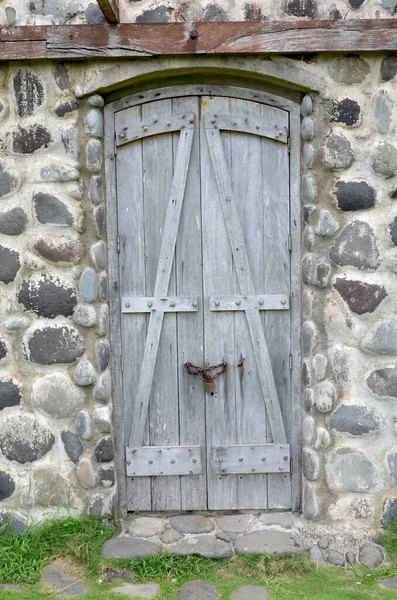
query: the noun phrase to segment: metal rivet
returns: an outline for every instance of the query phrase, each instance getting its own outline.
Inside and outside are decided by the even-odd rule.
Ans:
[[[260,125],[258,123],[256,126],[256,129],[260,129]]]
[[[124,139],[126,136],[126,134],[124,133],[120,133],[119,137],[122,139]]]
[[[170,306],[173,307],[175,307],[175,302],[170,302]]]
[[[286,305],[286,300],[284,299],[282,299],[281,302],[282,305]]]
[[[193,458],[192,461],[193,463],[197,463],[197,459],[195,458]]]
[[[218,463],[222,463],[223,461],[223,459],[222,458],[218,458]]]
[[[171,124],[170,120],[169,122],[168,120],[166,123],[167,126],[170,126]]]
[[[127,461],[127,465],[131,465],[131,461]]]
[[[171,461],[171,464],[175,464],[175,459],[171,459],[170,463]]]
[[[239,462],[243,462],[244,458],[243,460],[243,457],[239,457],[238,461],[239,459]]]
[[[220,301],[218,300],[216,301],[215,302],[215,306],[220,306]]]
[[[266,457],[264,456],[262,456],[261,459],[264,463],[266,461]]]
[[[146,126],[144,126],[143,129],[144,131],[148,131],[148,127]]]
[[[289,460],[288,459],[288,456],[284,456],[283,459],[285,461]]]
[[[152,302],[148,302],[147,305],[148,307],[152,307],[153,303],[152,305]]]
[[[150,464],[153,464],[153,460],[148,460],[149,465]]]
[[[214,123],[212,124],[216,123],[216,119],[214,117],[212,120],[211,118],[211,123]]]
[[[197,301],[193,302],[193,307],[197,307],[198,305]]]
[[[194,123],[194,119],[192,117],[189,121],[189,123]]]
[[[127,309],[128,308],[130,307],[130,303],[128,302],[127,301],[125,305]]]
[[[263,306],[262,305],[264,304],[264,300],[262,299],[259,300],[259,305]]]
[[[236,300],[236,305],[240,305],[241,303],[241,301],[240,300]]]
[[[232,125],[236,126],[237,125],[237,121],[232,121]]]

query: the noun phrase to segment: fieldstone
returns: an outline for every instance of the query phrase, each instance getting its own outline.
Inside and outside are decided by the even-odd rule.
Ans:
[[[313,445],[315,437],[316,429],[315,419],[311,416],[307,416],[303,419],[302,428],[302,438],[304,444],[309,446]]]
[[[162,536],[162,542],[165,544],[171,544],[176,542],[180,540],[183,536],[178,532],[172,529],[168,528],[169,529],[166,529]]]
[[[71,127],[62,131],[61,136],[62,143],[66,154],[72,157],[78,161],[79,155],[79,142],[78,133],[75,127]]]
[[[83,445],[79,437],[74,433],[70,431],[62,431],[61,436],[62,441],[64,445],[65,451],[68,457],[73,463],[77,464],[84,450]]]
[[[98,205],[103,202],[103,196],[101,176],[92,176],[89,191],[89,197],[92,203]]]
[[[71,226],[73,223],[73,217],[65,203],[60,200],[55,196],[51,194],[42,192],[37,192],[33,197],[33,201],[36,217],[39,223],[44,224],[51,224],[67,226]]]
[[[373,169],[377,174],[389,177],[393,176],[397,170],[397,148],[388,142],[381,142],[376,145],[372,155],[371,164]]]
[[[27,591],[21,586],[9,584],[0,584],[0,590],[5,590],[15,592],[22,592]]]
[[[41,271],[45,269],[47,265],[44,261],[40,260],[37,256],[33,254],[28,251],[25,251],[24,256],[23,263],[27,268],[27,269],[35,271]]]
[[[124,584],[110,589],[110,592],[121,595],[126,596],[130,598],[137,598],[142,599],[157,598],[160,591],[160,586],[156,583],[147,583],[145,584]]]
[[[95,222],[96,230],[98,237],[103,237],[106,232],[106,213],[104,205],[100,206],[94,207],[93,213]]]
[[[105,404],[109,401],[110,397],[111,389],[111,380],[109,371],[105,371],[100,377],[94,387],[93,396],[94,400],[101,403]]]
[[[329,253],[330,259],[335,263],[342,266],[352,266],[358,269],[376,269],[378,266],[379,254],[376,243],[376,239],[373,230],[366,222],[360,221],[354,221],[345,226],[341,232]]]
[[[393,500],[388,500],[385,505],[384,511],[381,523],[383,528],[387,528],[395,519],[397,516],[397,499],[391,499]]]
[[[364,493],[373,492],[376,488],[378,483],[376,469],[370,458],[366,456],[363,452],[347,447],[335,449],[328,457],[326,469],[327,482],[331,491],[337,493],[341,492],[360,493]]]
[[[342,84],[347,85],[362,83],[370,72],[370,65],[361,57],[352,55],[339,58],[337,58],[330,62],[328,67],[330,74],[334,80]]]
[[[335,194],[337,198],[339,208],[344,211],[354,211],[370,208],[375,205],[376,193],[374,188],[364,181],[338,181],[335,186]]]
[[[348,305],[351,311],[360,315],[368,313],[372,313],[387,296],[387,293],[384,287],[376,284],[371,284],[359,281],[341,278],[337,278],[334,284],[334,286]]]
[[[306,225],[304,229],[303,240],[303,244],[305,249],[309,251],[311,251],[313,248],[315,244],[315,234],[313,228],[310,226]]]
[[[302,457],[303,473],[305,477],[309,480],[313,481],[318,479],[320,475],[320,468],[321,470],[320,461],[317,452],[311,448],[306,447],[303,448]]]
[[[367,385],[371,391],[380,396],[395,398],[397,398],[397,366],[392,367],[386,367],[372,371],[367,380]]]
[[[19,303],[23,305],[26,310],[34,313],[41,317],[48,318],[54,318],[60,316],[68,317],[72,315],[77,301],[76,292],[75,288],[62,281],[58,277],[48,274],[43,274],[38,277],[34,276],[26,280],[22,281],[17,297]]]
[[[109,342],[105,339],[101,339],[96,341],[95,346],[95,352],[96,362],[99,370],[102,372],[106,370],[109,364],[110,352]]]
[[[358,436],[378,430],[380,427],[380,419],[369,409],[365,406],[356,404],[350,405],[343,404],[338,406],[331,416],[329,423],[330,428],[343,433],[347,433],[354,436]]]
[[[324,558],[324,556],[322,550],[317,546],[313,546],[309,548],[308,553],[310,559],[315,565],[320,566],[324,566],[328,563],[327,562]]]
[[[347,552],[346,555],[346,563],[350,565],[352,565],[356,563],[356,556],[354,552]]]
[[[52,263],[59,265],[68,265],[76,264],[80,261],[82,248],[79,241],[64,237],[48,236],[37,239],[34,245],[34,248],[43,259]]]
[[[387,459],[390,471],[390,473],[395,483],[397,483],[397,451],[393,451],[387,455]]]
[[[216,520],[216,525],[223,531],[227,532],[240,533],[244,533],[252,522],[253,520],[253,516],[249,514],[236,514],[234,515],[226,515],[221,517]]]
[[[376,568],[381,565],[384,559],[384,553],[381,547],[377,545],[370,543],[365,543],[360,549],[358,558],[360,563],[366,566],[371,569]]]
[[[41,458],[50,451],[55,442],[55,437],[48,425],[29,413],[13,413],[3,419],[0,431],[0,449],[4,455],[9,460],[14,460],[22,464],[33,462]]]
[[[85,120],[86,129],[88,134],[94,137],[103,137],[103,118],[102,113],[100,110],[93,108],[86,113]]]
[[[303,514],[306,519],[310,520],[315,519],[319,515],[320,509],[319,502],[315,490],[314,486],[310,482],[306,481],[304,485],[303,502]]]
[[[215,528],[214,524],[206,517],[202,515],[180,515],[171,517],[169,523],[171,528],[175,529],[181,533],[200,534],[208,533],[212,532]]]
[[[161,555],[161,549],[160,545],[150,541],[142,539],[130,537],[117,537],[106,541],[101,550],[101,555],[110,558],[116,558],[132,560],[140,558],[146,558],[152,555]]]
[[[311,388],[307,387],[304,391],[304,405],[305,409],[307,412],[311,412],[311,411],[315,405],[314,400],[314,390]]]
[[[390,578],[383,579],[378,582],[381,586],[387,589],[393,590],[397,590],[397,577],[388,577]]]
[[[55,80],[56,84],[61,91],[66,91],[70,90],[70,79],[69,72],[67,66],[63,63],[56,63],[53,75]]]
[[[64,597],[74,597],[82,595],[88,592],[88,588],[86,587],[81,579],[70,576],[62,566],[55,564],[49,564],[43,570],[43,579],[46,584],[58,592],[58,594]]]
[[[79,109],[79,104],[77,101],[71,100],[65,100],[67,101],[62,100],[54,107],[54,111],[55,115],[61,118],[62,118],[67,115],[76,111]]]
[[[184,584],[180,591],[178,595],[178,600],[215,600],[219,597],[217,592],[215,588],[210,583],[199,580],[193,580]]]
[[[94,457],[97,462],[109,462],[113,460],[114,456],[113,442],[111,437],[105,437],[98,441],[95,447],[94,452]]]
[[[94,494],[91,499],[89,506],[88,511],[89,516],[97,518],[101,518],[105,515],[106,511],[105,506],[105,498],[100,494]]]
[[[96,427],[101,433],[111,433],[111,428],[112,410],[110,406],[102,406],[94,408],[93,413],[93,420]]]
[[[41,168],[40,174],[42,181],[77,181],[80,175],[79,170],[71,166],[63,164],[53,164]]]
[[[151,537],[163,533],[164,529],[164,520],[159,518],[149,517],[137,517],[130,522],[128,526],[128,533],[135,537]]]
[[[318,14],[318,9],[316,0],[284,0],[283,5],[283,9],[286,14],[297,17],[316,18]]]
[[[314,137],[315,130],[314,129],[314,122],[312,118],[308,117],[304,117],[302,120],[301,125],[301,131],[300,129],[302,139],[305,141],[311,141]]]
[[[106,255],[106,247],[103,241],[99,241],[91,246],[91,258],[95,266],[98,270],[102,270],[106,268],[106,262],[107,264]]]
[[[311,354],[315,348],[319,340],[318,331],[316,324],[312,321],[305,321],[302,326],[302,347],[303,355],[307,356]]]
[[[89,97],[87,101],[88,105],[94,107],[99,108],[103,108],[105,103],[103,97],[98,94],[93,94],[93,95]]]
[[[0,339],[0,361],[7,357],[7,347],[4,341]]]
[[[330,170],[340,170],[349,168],[352,164],[354,160],[354,154],[349,140],[342,134],[337,134],[331,133],[326,139],[323,149],[323,162]]]
[[[17,406],[20,404],[22,397],[21,387],[12,379],[6,380],[0,380],[0,410],[3,410],[5,408]]]
[[[15,489],[15,483],[13,477],[8,472],[0,470],[0,502],[10,497],[14,493]]]
[[[43,465],[35,468],[32,475],[32,479],[34,492],[34,503],[46,507],[67,506],[70,500],[70,485],[66,478],[59,474],[57,470],[51,465],[47,466]]]
[[[76,368],[74,375],[74,380],[77,385],[82,387],[89,386],[96,382],[96,372],[92,364],[87,360],[81,360]]]
[[[304,551],[304,547],[300,539],[296,536],[290,533],[276,530],[264,530],[262,531],[255,531],[244,535],[238,538],[235,543],[235,549],[237,553],[244,554],[263,554],[271,556],[289,556]]]
[[[234,542],[237,537],[237,534],[235,533],[225,532],[221,531],[216,533],[216,538],[225,542],[228,543]]]
[[[102,166],[102,159],[103,155],[102,146],[101,142],[97,140],[92,139],[88,141],[86,148],[86,165],[88,173],[95,173],[99,172]]]
[[[108,297],[108,281],[107,274],[105,273],[101,273],[99,277],[98,288],[98,292],[99,300],[103,301],[107,301]]]
[[[91,417],[87,411],[83,410],[78,413],[76,419],[76,429],[77,433],[82,439],[86,440],[90,440],[92,436],[91,427]]]
[[[345,555],[335,550],[329,550],[327,553],[327,562],[336,566],[345,566]]]
[[[5,246],[0,245],[0,281],[6,285],[13,282],[21,266],[20,257],[19,253],[15,250],[9,248]]]
[[[17,113],[19,117],[26,117],[32,115],[38,107],[42,105],[44,101],[44,92],[43,85],[39,78],[31,71],[26,69],[21,69],[13,74],[13,85],[15,97]]]
[[[313,226],[313,229],[316,235],[324,237],[332,237],[336,232],[339,228],[339,223],[332,215],[328,210],[322,210],[314,209],[310,211],[309,219],[309,223]]]
[[[361,342],[361,349],[366,352],[381,355],[392,355],[397,354],[397,320],[387,320],[376,324],[372,327]]]
[[[208,3],[205,8],[202,20],[207,22],[228,21],[229,19],[228,13],[226,11],[223,7],[216,3]],[[143,12],[147,13],[145,16],[145,21],[140,22],[152,22],[153,18],[155,22],[165,22],[169,21],[169,16],[166,11],[166,7],[164,6],[162,7],[158,7],[158,9],[150,9]]]
[[[42,148],[47,148],[53,140],[49,131],[41,125],[35,124],[37,125],[32,125],[26,129],[20,126],[12,133],[12,148],[14,153],[19,154],[32,154]]]
[[[114,467],[100,467],[98,470],[98,483],[103,486],[103,487],[108,488],[113,486],[115,482],[115,474]]]
[[[303,148],[303,162],[305,167],[309,169],[311,169],[313,165],[314,159],[314,147],[312,144],[305,142]]]
[[[384,81],[389,81],[393,79],[397,73],[397,57],[394,55],[392,55],[387,57],[382,60],[380,72],[381,72],[381,76]]]
[[[389,231],[392,243],[395,245],[397,245],[397,217],[395,217],[389,227]]]
[[[22,514],[18,512],[13,508],[9,509],[4,509],[0,510],[0,534],[5,535],[12,533],[17,534],[21,534],[25,532],[28,526],[28,521],[26,517]]]
[[[112,581],[118,579],[126,580],[127,581],[133,579],[133,576],[130,571],[126,570],[119,570],[111,569],[101,574],[97,581],[100,583],[104,583]]]
[[[248,585],[239,587],[232,595],[232,600],[270,600],[270,597],[268,593],[263,587],[251,585]]]
[[[64,325],[55,325],[53,326],[47,326],[27,332],[24,337],[24,348],[27,358],[32,362],[45,365],[56,364],[75,363],[85,350],[85,343],[83,338],[75,328]]]
[[[0,98],[0,123],[4,121],[8,118],[9,114],[9,104],[7,100],[3,98]]]
[[[313,254],[306,254],[302,261],[302,278],[305,283],[311,285],[321,288],[325,288],[327,286],[331,272],[331,265],[324,257]]]
[[[0,212],[0,233],[2,234],[15,236],[19,235],[25,231],[28,222],[28,218],[26,214],[21,207],[15,207],[15,208],[5,211]]]
[[[317,381],[320,381],[325,378],[328,362],[328,360],[326,356],[322,354],[316,354],[312,360],[312,364],[314,375]]]
[[[285,529],[291,529],[293,526],[293,520],[291,512],[267,512],[269,513],[264,513],[260,515],[259,520],[260,523],[265,526],[277,526],[282,527]]]
[[[352,126],[358,123],[360,119],[360,115],[361,111],[360,106],[357,102],[348,98],[338,101],[334,100],[331,104],[330,109],[329,121],[332,122],[341,123],[348,126]]]
[[[19,185],[19,180],[17,174],[12,170],[6,168],[5,165],[0,162],[0,198],[4,198],[14,193],[18,189]]]
[[[66,373],[60,372],[47,374],[33,383],[31,401],[34,409],[47,415],[57,418],[69,418],[76,414],[82,407],[84,403],[84,394],[79,388],[74,385],[70,377]]]
[[[85,327],[92,327],[96,325],[96,310],[94,306],[87,304],[83,304],[81,303],[76,306],[74,311],[73,318],[76,324]]]
[[[330,539],[326,536],[323,536],[319,539],[318,543],[318,547],[324,550],[329,548]]]
[[[86,267],[83,272],[80,281],[80,292],[82,299],[86,302],[94,302],[97,297],[97,279],[95,271],[91,267]]]
[[[232,557],[232,550],[229,544],[210,535],[204,535],[197,537],[193,537],[181,540],[169,548],[169,552],[178,555],[189,555],[194,554],[213,559],[228,558]]]
[[[313,101],[310,95],[306,94],[303,98],[301,105],[300,111],[302,116],[308,116],[312,114],[313,110]]]
[[[301,377],[302,384],[305,386],[311,386],[313,382],[312,379],[312,372],[309,360],[303,360],[302,362]]]
[[[331,411],[335,402],[337,398],[337,392],[333,383],[328,380],[326,380],[319,383],[317,383],[314,389],[314,400],[316,408],[322,413],[326,413]]]
[[[3,322],[3,330],[9,334],[16,333],[29,327],[30,323],[29,318],[25,317],[13,317]]]
[[[77,465],[76,470],[76,476],[79,482],[83,487],[88,488],[94,488],[96,484],[95,474],[92,462],[89,458],[85,457],[85,458],[80,459]]]
[[[98,329],[98,335],[103,337],[107,335],[109,331],[109,309],[107,305],[103,304],[100,308],[99,312]]]
[[[372,96],[372,109],[378,131],[382,134],[386,134],[388,132],[390,125],[392,113],[393,102],[389,94],[386,90],[382,89],[378,89]]]

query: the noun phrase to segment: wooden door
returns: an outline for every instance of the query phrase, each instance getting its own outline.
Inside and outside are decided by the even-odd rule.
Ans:
[[[285,110],[244,99],[202,95],[164,99],[120,110],[115,116],[117,201],[120,281],[122,365],[128,508],[132,510],[291,509],[291,413],[293,409],[290,366],[291,336],[290,299],[290,215],[289,114]]]

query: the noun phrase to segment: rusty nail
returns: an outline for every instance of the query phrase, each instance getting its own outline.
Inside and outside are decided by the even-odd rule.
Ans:
[[[236,300],[236,305],[240,305],[241,303],[241,301],[240,300]]]
[[[166,123],[167,126],[170,126],[171,124],[170,120],[169,122],[168,120]]]
[[[215,302],[215,306],[220,306],[220,301],[218,300],[216,301]]]
[[[191,118],[189,121],[189,123],[194,123],[194,118]]]
[[[212,124],[216,123],[216,119],[212,118],[214,119],[211,119],[211,123],[214,123]]]
[[[190,35],[190,39],[192,39],[193,40],[198,38],[198,32],[196,30],[192,30],[189,35]]]

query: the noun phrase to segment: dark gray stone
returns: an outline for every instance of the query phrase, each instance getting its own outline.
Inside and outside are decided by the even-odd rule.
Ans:
[[[349,0],[349,2],[350,6],[354,9],[358,9],[361,7],[365,0]]]
[[[109,462],[113,460],[114,456],[113,442],[111,437],[105,437],[98,441],[95,447],[94,453],[94,457],[97,462]]]
[[[378,478],[375,466],[371,460],[364,453],[353,448],[343,447],[334,451],[329,455],[326,468],[327,476],[327,482],[332,492],[365,493],[369,493],[374,491],[378,483]]]
[[[318,547],[324,550],[328,549],[329,547],[330,541],[328,537],[327,536],[323,536],[319,539],[318,543]]]
[[[83,360],[79,362],[79,363],[74,374],[74,380],[76,384],[82,387],[90,386],[96,382],[96,372],[92,364],[87,360]]]
[[[302,277],[305,283],[321,288],[326,288],[332,269],[329,262],[321,256],[313,254],[306,254],[302,261]]]
[[[261,7],[259,6],[254,2],[249,2],[244,5],[244,20],[247,21],[259,21],[266,20],[266,16],[263,15]]]
[[[354,154],[349,140],[342,134],[331,133],[326,139],[323,150],[323,162],[330,170],[341,170],[349,168],[352,164],[354,160]]]
[[[152,555],[161,555],[161,547],[156,543],[143,539],[128,537],[117,537],[106,541],[101,550],[101,555],[110,558],[116,558],[132,560],[139,558],[146,558]]]
[[[49,564],[43,570],[43,579],[46,584],[53,589],[58,591],[58,594],[63,597],[74,597],[82,595],[88,592],[88,588],[84,584],[82,580],[71,576],[67,572],[62,566],[55,564]]]
[[[343,278],[339,278],[335,281],[334,286],[348,305],[351,311],[360,315],[368,313],[372,313],[387,296],[387,293],[384,287],[374,284],[365,283],[360,281],[348,280]]]
[[[361,343],[361,349],[367,352],[380,355],[392,355],[397,354],[397,320],[389,320],[387,321],[379,322],[372,327],[364,338]]]
[[[383,587],[387,589],[393,590],[397,590],[397,577],[390,577],[385,579],[379,580],[379,584]]]
[[[216,533],[216,538],[223,541],[227,543],[230,543],[234,541],[237,537],[237,533],[225,532],[221,531],[221,532]]]
[[[11,210],[0,212],[0,233],[2,234],[15,236],[19,235],[25,231],[28,222],[28,218],[26,214],[21,207],[16,207]]]
[[[6,285],[13,282],[21,266],[20,256],[18,252],[5,246],[0,246],[0,281]]]
[[[136,19],[136,23],[166,23],[170,21],[170,12],[167,6],[161,5],[154,8],[149,8],[142,11],[142,14],[138,15]]]
[[[384,396],[393,398],[397,398],[397,366],[392,367],[386,367],[372,371],[367,380],[367,385],[371,391],[380,396]]]
[[[57,326],[46,326],[25,335],[24,342],[25,353],[30,361],[40,364],[53,364],[74,363],[83,354],[85,347],[85,343],[83,338],[75,328],[68,326]]]
[[[397,170],[397,148],[393,145],[387,142],[381,142],[375,146],[372,154],[371,163],[373,170],[378,174],[387,177],[393,176]]]
[[[14,493],[15,489],[15,484],[14,480],[8,472],[4,471],[0,471],[0,502],[10,497]]]
[[[327,561],[331,564],[335,565],[336,566],[345,566],[345,555],[335,550],[329,550],[327,553]]]
[[[374,188],[364,181],[352,181],[348,182],[342,181],[338,181],[335,186],[336,192],[335,192],[337,199],[339,208],[344,211],[354,211],[370,208],[375,205],[376,193]]]
[[[179,515],[170,518],[170,527],[182,533],[200,534],[212,532],[215,528],[213,523],[206,517],[202,515]]]
[[[334,80],[342,84],[348,85],[362,83],[370,72],[370,66],[362,57],[351,55],[338,58],[329,63],[329,71]]]
[[[100,494],[94,494],[91,499],[88,510],[88,515],[96,518],[100,518],[104,516],[105,512],[105,501],[104,497]]]
[[[77,160],[78,159],[79,149],[78,132],[75,127],[73,127],[66,130],[61,133],[61,138],[66,154],[72,157]]]
[[[87,142],[86,151],[86,165],[88,172],[93,173],[99,172],[102,166],[103,153],[102,144],[101,142],[97,140],[92,139]]]
[[[333,413],[330,418],[329,424],[331,428],[343,433],[348,433],[354,436],[358,436],[378,430],[380,427],[380,420],[373,412],[365,406],[361,405],[339,405]]]
[[[98,287],[98,295],[100,300],[105,302],[108,298],[108,281],[107,274],[105,273],[101,273],[99,278]]]
[[[97,206],[99,207],[95,207],[93,212],[94,216],[97,233],[98,236],[101,237],[105,235],[106,231],[106,214],[105,207],[103,206]]]
[[[352,565],[356,563],[356,556],[354,552],[347,552],[346,555],[346,563],[350,565]]]
[[[73,317],[76,324],[85,327],[91,327],[95,326],[96,322],[96,311],[95,307],[89,304],[83,304],[81,303],[76,306]]]
[[[50,451],[55,442],[55,437],[48,426],[41,423],[36,417],[29,413],[14,413],[4,418],[0,431],[0,449],[4,455],[9,460],[14,460],[22,464],[32,462],[41,458]]]
[[[388,500],[385,505],[384,510],[384,511],[381,523],[383,528],[386,528],[396,519],[397,515],[397,499],[392,499],[394,500]]]
[[[69,72],[67,66],[62,62],[56,64],[54,71],[54,77],[56,84],[61,91],[66,91],[70,90],[70,85],[71,87]]]
[[[359,122],[361,109],[359,104],[355,101],[348,98],[342,99],[344,100],[338,101],[334,100],[331,104],[330,109],[330,122],[335,122],[344,124],[348,126],[353,126]]]
[[[113,569],[109,569],[111,570],[106,571],[100,575],[98,579],[98,583],[104,583],[109,582],[120,579],[120,580],[124,580],[128,581],[133,579],[133,576],[131,572],[127,570],[122,570],[118,571]]]
[[[201,535],[196,538],[184,539],[181,540],[169,548],[169,552],[178,555],[184,556],[193,554],[202,556],[206,558],[218,559],[225,558],[230,558],[232,555],[232,550],[230,545],[223,541],[216,538],[211,535]]]
[[[384,9],[389,10],[390,14],[394,16],[397,12],[397,0],[381,0],[381,4]]]
[[[397,56],[393,55],[383,58],[381,65],[381,76],[384,81],[389,81],[393,79],[397,73]]]
[[[53,164],[42,168],[40,172],[41,179],[44,181],[78,181],[80,173],[78,169],[67,165]]]
[[[62,101],[55,106],[54,108],[54,112],[57,116],[61,118],[79,109],[79,103],[76,101],[66,100],[68,101]]]
[[[15,8],[11,7],[6,7],[5,9],[5,13],[8,25],[10,26],[14,26],[16,23],[16,12]]]
[[[215,600],[218,598],[218,594],[215,588],[209,583],[204,581],[198,580],[193,580],[184,584],[178,594],[178,600]]]
[[[395,245],[397,245],[397,218],[396,216],[389,227],[389,231],[392,243]]]
[[[303,514],[306,519],[310,520],[314,519],[318,516],[320,511],[320,507],[317,495],[314,487],[312,483],[306,481],[304,486],[304,490],[303,499],[304,499],[303,506]]]
[[[88,24],[106,24],[107,21],[102,11],[97,3],[90,3],[85,10],[85,14],[86,20]]]
[[[52,263],[70,265],[79,263],[81,251],[81,245],[79,241],[63,237],[47,236],[38,239],[35,243],[34,247],[38,254],[45,260]]]
[[[104,241],[99,241],[92,245],[91,250],[91,257],[93,262],[95,266],[98,270],[105,270],[107,262],[106,258],[106,247]]]
[[[0,410],[3,410],[5,408],[17,406],[20,404],[22,398],[21,387],[15,383],[12,379],[7,380],[0,380]]]
[[[9,170],[0,162],[0,198],[5,197],[11,194],[17,190],[19,185],[19,181],[17,176],[13,172]]]
[[[309,548],[308,552],[310,560],[317,566],[325,566],[327,563],[324,557],[322,550],[317,546],[313,546]]]
[[[83,410],[77,414],[76,421],[76,430],[78,435],[83,439],[87,440],[91,439],[92,435],[91,430],[91,419],[89,413]]]
[[[366,222],[360,221],[355,221],[345,226],[341,232],[329,253],[330,258],[333,262],[342,266],[352,266],[361,269],[375,269],[378,267],[379,255],[373,230]]]
[[[103,202],[103,194],[102,187],[101,176],[92,176],[89,191],[89,197],[92,203],[98,205]]]
[[[318,13],[317,3],[316,0],[284,0],[283,7],[284,12],[288,15],[297,17],[316,18]]]
[[[42,148],[48,148],[49,145],[53,140],[49,131],[43,125],[32,125],[26,129],[20,126],[13,133],[13,140],[12,144],[13,152],[19,154],[32,154]]]
[[[13,80],[13,85],[16,103],[16,108],[18,116],[23,117],[30,116],[35,112],[36,108],[42,105],[44,100],[44,91],[43,86],[40,80],[32,71],[26,69],[22,69],[14,73]]]
[[[377,545],[369,543],[365,543],[360,549],[358,559],[361,564],[363,564],[369,568],[372,569],[376,568],[381,565],[384,559],[384,553],[381,547]]]
[[[0,361],[6,358],[8,352],[7,351],[7,347],[4,341],[0,339]]]
[[[66,205],[54,195],[42,192],[38,192],[33,197],[33,201],[37,220],[42,224],[53,224],[69,226],[73,225],[73,217]]]
[[[302,347],[303,355],[306,356],[310,355],[314,350],[318,342],[319,337],[318,334],[318,329],[316,325],[313,321],[305,321],[302,326]]]
[[[226,11],[220,5],[213,2],[206,5],[203,16],[203,21],[210,22],[215,22],[219,21],[222,22],[229,21],[229,17]]]
[[[5,535],[12,533],[17,534],[21,534],[25,532],[28,526],[27,519],[25,516],[18,512],[13,509],[4,509],[0,511],[0,534]]]
[[[375,120],[379,133],[384,134],[388,132],[390,125],[392,113],[393,101],[389,94],[386,90],[382,89],[378,89],[374,94],[372,98],[372,108]]]
[[[64,445],[65,451],[68,457],[73,463],[77,464],[83,452],[84,448],[82,443],[79,437],[74,433],[70,431],[62,431],[61,435],[62,441]]]
[[[80,291],[82,298],[85,302],[94,302],[97,297],[97,279],[95,271],[91,267],[86,267],[83,272],[80,281]]]
[[[100,467],[98,470],[98,481],[102,486],[107,488],[113,486],[115,482],[115,474],[114,467]]]
[[[105,371],[108,367],[110,355],[110,349],[108,341],[105,339],[99,339],[95,344],[95,355],[98,368],[101,372]]]
[[[313,481],[318,479],[320,475],[320,463],[319,458],[317,453],[314,449],[306,447],[307,448],[303,448],[302,457],[303,475],[309,480]]]
[[[75,288],[69,286],[66,282],[62,282],[58,277],[47,274],[43,274],[39,278],[33,277],[22,282],[18,294],[18,302],[23,305],[26,310],[34,313],[41,317],[48,318],[54,318],[58,316],[63,316],[67,317],[72,315],[77,302],[77,297]]]
[[[290,533],[276,530],[265,530],[261,531],[256,531],[244,535],[238,538],[234,544],[236,552],[242,554],[262,554],[272,556],[290,556],[304,551],[304,547],[300,539],[296,536]]]

